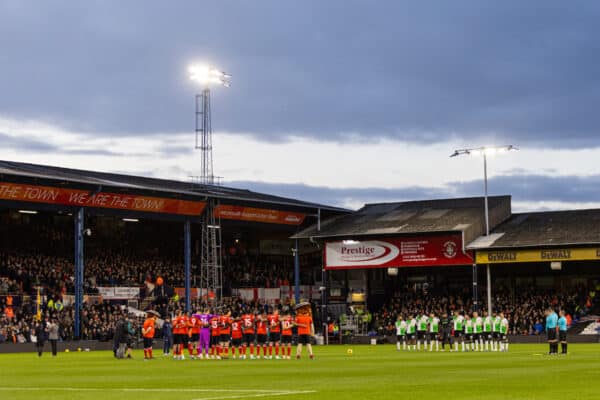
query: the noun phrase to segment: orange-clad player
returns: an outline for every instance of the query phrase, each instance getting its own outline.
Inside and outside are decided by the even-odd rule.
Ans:
[[[296,314],[295,324],[298,328],[298,344],[296,358],[300,359],[301,357],[303,345],[306,345],[311,359],[315,358],[314,357],[311,344],[310,339],[314,334],[314,327],[312,317],[312,312],[310,303],[299,303],[296,307],[297,316]]]
[[[158,315],[156,311],[151,310],[147,312],[147,317],[143,325],[142,330],[144,350],[144,360],[152,359],[153,357],[152,348],[153,340],[155,333],[156,320]]]
[[[254,359],[255,333],[255,319],[253,313],[246,313],[242,315],[242,325],[243,341],[243,345],[242,349],[243,353],[242,358],[246,360],[246,355],[247,347],[250,347],[250,358]]]
[[[220,316],[219,321],[220,346],[222,350],[223,357],[227,358],[229,354],[228,355],[231,336],[231,312],[227,311],[225,314]]]
[[[239,317],[237,313],[234,313],[232,319],[231,323],[232,355],[234,360],[236,357],[235,352],[236,347],[241,359],[242,357],[242,321]]]
[[[202,325],[198,313],[196,313],[191,315],[189,319],[189,327],[190,333],[188,347],[188,353],[191,359],[195,359],[194,352],[194,348],[197,347],[197,355],[200,356],[200,345],[199,345],[201,325]]]
[[[288,311],[281,319],[281,333],[282,355],[285,360],[285,358],[290,359],[291,357],[292,339],[293,331],[292,331],[294,324],[294,319]],[[286,346],[287,348],[287,356],[286,353]]]
[[[210,358],[213,359],[220,359],[221,354],[221,350],[219,344],[220,339],[219,320],[219,315],[214,314],[210,320],[211,337],[211,341]]]
[[[262,346],[263,352],[263,358],[267,360],[267,333],[268,323],[266,315],[262,314],[257,316],[256,321],[256,331],[257,353],[257,357],[261,358],[260,357],[260,349]]]
[[[279,312],[276,308],[272,313],[267,316],[268,325],[269,329],[269,359],[272,359],[273,355],[273,347],[275,344],[275,358],[279,360],[279,349],[281,337],[281,327],[280,323]]]
[[[187,317],[183,314],[181,310],[176,310],[176,316],[173,320],[173,344],[174,342],[173,355],[174,359],[184,360],[183,350],[186,343],[187,343],[188,325]]]

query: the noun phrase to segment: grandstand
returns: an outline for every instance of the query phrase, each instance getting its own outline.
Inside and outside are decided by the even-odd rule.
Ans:
[[[302,298],[313,301],[318,330],[325,321],[337,321],[350,337],[373,335],[383,337],[392,333],[393,319],[400,312],[482,309],[487,303],[485,278],[475,273],[483,265],[492,265],[492,308],[504,311],[510,318],[512,335],[535,337],[543,332],[543,308],[549,304],[566,308],[572,320],[593,324],[599,312],[595,294],[599,281],[600,245],[599,210],[589,210],[512,214],[510,196],[496,196],[489,198],[491,235],[484,236],[483,198],[444,199],[367,205],[356,212],[334,207],[232,188],[177,181],[0,161],[0,299],[2,310],[0,341],[26,342],[36,310],[36,297],[39,289],[44,317],[60,315],[63,339],[109,340],[122,304],[141,309],[159,306],[197,308],[213,298],[198,285],[201,217],[208,199],[216,199],[222,240],[223,274],[223,301],[231,305],[243,303],[288,305]],[[84,238],[82,279],[78,282],[75,252],[78,228],[75,224],[80,211],[84,217],[79,222],[92,233]],[[186,224],[190,224],[189,249],[192,258],[186,261]],[[593,334],[597,330],[581,325],[575,331]],[[79,286],[83,301],[79,306],[75,297]],[[164,278],[165,285],[157,285],[156,278]]]

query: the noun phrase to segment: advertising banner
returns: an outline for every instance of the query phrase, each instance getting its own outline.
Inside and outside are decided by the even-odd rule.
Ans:
[[[218,205],[215,209],[215,216],[219,218],[246,221],[277,224],[290,225],[301,225],[305,218],[305,215],[300,213],[274,210],[228,205]]]
[[[200,216],[207,203],[200,201],[192,201],[171,199],[138,195],[119,194],[104,192],[94,193],[84,190],[61,188],[45,186],[0,182],[0,200],[19,201],[71,206],[115,209],[145,212],[163,213],[194,216]]]
[[[476,259],[478,264],[516,263],[529,262],[543,262],[566,261],[579,261],[600,260],[600,248],[557,248],[553,249],[537,249],[515,250],[476,251]]]
[[[472,258],[463,251],[462,235],[458,234],[453,235],[408,237],[404,238],[392,238],[372,239],[364,241],[345,240],[343,241],[327,242],[324,250],[325,268],[329,270],[342,269],[354,269],[379,268],[433,266],[466,265],[472,264]]]
[[[140,293],[140,287],[97,287],[99,293],[103,298],[108,300],[115,299],[131,299],[138,298]]]

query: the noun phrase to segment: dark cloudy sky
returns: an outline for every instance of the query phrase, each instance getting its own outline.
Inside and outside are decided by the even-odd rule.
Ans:
[[[213,90],[213,128],[215,132],[215,172],[233,185],[354,208],[365,202],[481,194],[481,161],[475,157],[448,159],[454,148],[513,143],[522,149],[490,160],[491,192],[513,195],[517,209],[536,209],[600,206],[600,135],[600,40],[600,3],[593,1],[279,1],[54,1],[0,0],[0,158],[184,179],[199,174],[199,154],[193,151],[193,98],[198,89],[187,77],[187,66],[193,62],[206,62],[233,74],[232,87]]]

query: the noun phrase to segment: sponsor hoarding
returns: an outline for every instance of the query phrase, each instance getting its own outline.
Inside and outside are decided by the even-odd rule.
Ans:
[[[120,194],[104,192],[94,193],[85,190],[61,188],[45,186],[0,182],[0,200],[19,201],[82,207],[89,207],[115,209],[145,212],[162,213],[195,216],[200,216],[205,208],[206,202],[181,200],[138,195]]]
[[[276,210],[255,208],[229,205],[218,205],[215,209],[215,216],[219,218],[246,221],[277,224],[290,225],[301,225],[306,217],[305,214],[300,213]]]
[[[600,260],[600,248],[556,248],[552,249],[537,249],[515,250],[488,250],[476,252],[476,260],[478,264],[520,263],[525,262],[543,262],[566,261],[577,261]]]
[[[473,261],[471,257],[463,251],[462,235],[458,234],[453,235],[409,237],[403,238],[391,238],[373,239],[362,241],[347,240],[331,242],[327,242],[324,250],[325,268],[330,270],[335,269],[393,268],[404,267],[435,266],[462,265],[470,265]]]

